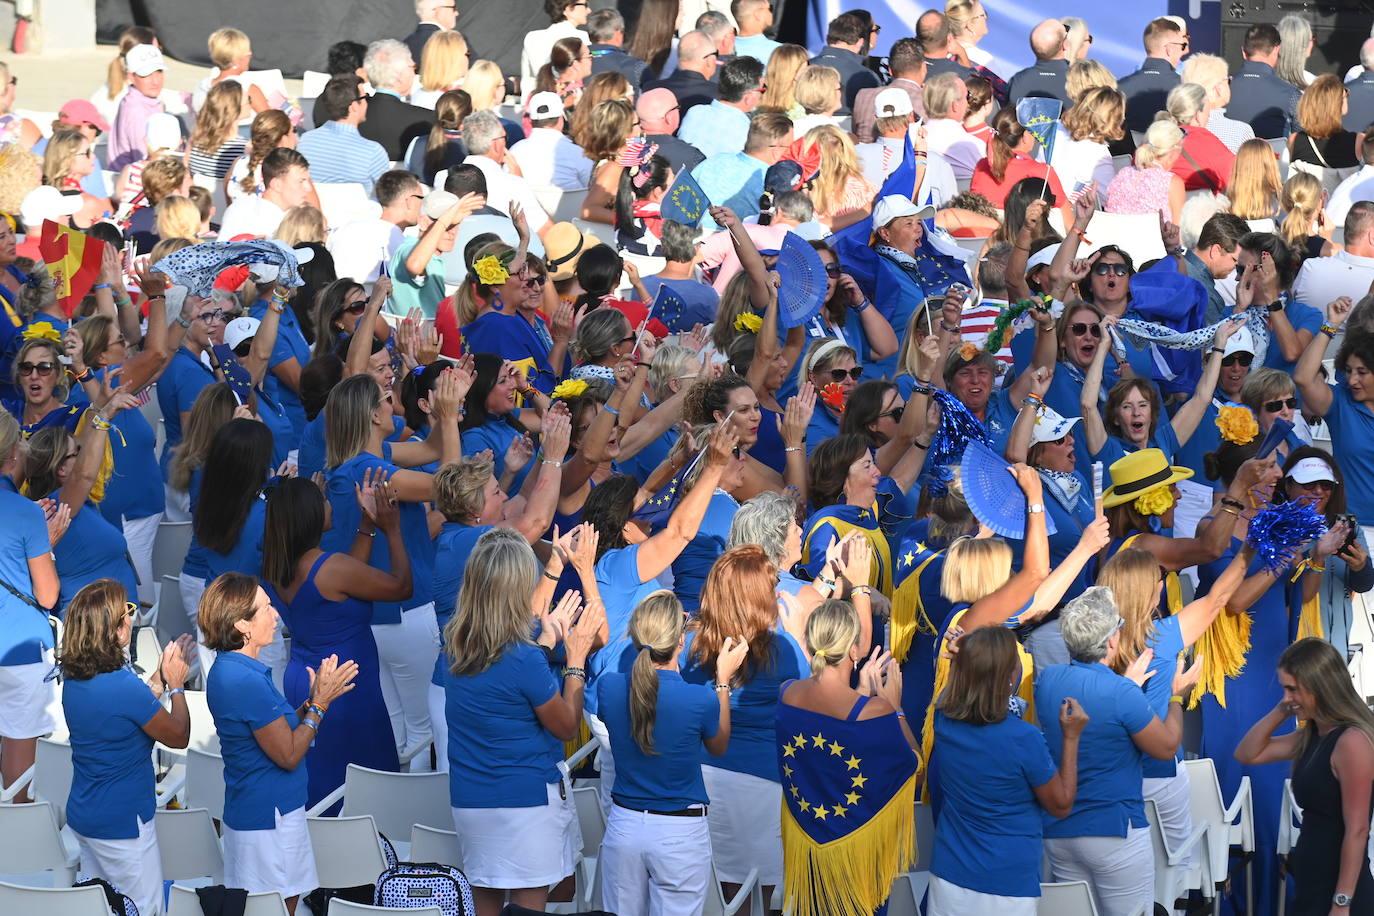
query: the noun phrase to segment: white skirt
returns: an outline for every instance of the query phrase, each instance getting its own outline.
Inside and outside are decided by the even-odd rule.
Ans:
[[[42,662],[20,665],[0,666],[0,737],[15,739],[35,738],[52,733],[56,727],[56,721],[52,713],[56,698],[56,679],[48,679],[54,670],[52,650],[44,650]]]
[[[226,886],[245,889],[250,893],[279,892],[286,899],[308,893],[319,885],[304,807],[285,813],[277,812],[274,829],[252,830],[236,830],[227,826],[223,827],[224,877]]]
[[[119,839],[98,839],[76,834],[80,850],[80,871],[83,876],[101,877],[133,900],[138,909],[139,916],[158,916],[162,912],[163,893],[162,870],[154,822],[139,822],[138,837]]]
[[[708,817],[714,861],[718,879],[725,883],[742,883],[751,869],[758,868],[760,885],[769,886],[781,885],[783,876],[783,855],[781,837],[782,788],[779,782],[704,764],[701,769],[710,802]]]
[[[927,916],[1035,916],[1039,898],[997,895],[978,892],[968,889],[932,875],[930,879],[927,902]]]
[[[481,808],[453,808],[452,813],[462,855],[463,871],[473,886],[492,889],[516,889],[545,887],[558,883],[573,872],[575,859],[582,842],[571,791],[561,780],[547,785],[547,803],[534,807]]]

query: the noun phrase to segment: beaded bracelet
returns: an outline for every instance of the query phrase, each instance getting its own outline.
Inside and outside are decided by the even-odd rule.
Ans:
[[[584,668],[571,666],[564,669],[564,677],[573,677],[583,681],[585,683],[587,678]]]
[[[93,427],[100,431],[109,431],[113,425],[109,420],[97,413],[93,415],[92,422]]]

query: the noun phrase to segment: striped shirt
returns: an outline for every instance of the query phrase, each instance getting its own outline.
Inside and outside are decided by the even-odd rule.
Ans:
[[[988,298],[976,305],[963,311],[960,320],[960,335],[962,340],[973,343],[981,348],[984,346],[998,316],[1008,305],[1008,301]],[[997,387],[1001,388],[1001,380],[1012,367],[1013,357],[1010,345],[1012,335],[1010,327],[1005,335],[1002,347],[993,355],[1001,366]]]
[[[380,144],[363,137],[355,126],[339,121],[330,121],[302,135],[296,149],[309,160],[311,179],[318,183],[362,183],[370,195],[375,182],[390,166],[385,148]]]
[[[248,141],[241,137],[236,136],[226,140],[214,153],[197,148],[192,148],[189,155],[189,164],[192,174],[218,179],[223,178],[236,159],[244,154]]]

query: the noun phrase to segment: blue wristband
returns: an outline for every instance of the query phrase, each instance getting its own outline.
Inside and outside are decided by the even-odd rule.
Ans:
[[[857,313],[862,313],[872,306],[871,301],[866,297],[857,305],[851,305],[850,308]]]

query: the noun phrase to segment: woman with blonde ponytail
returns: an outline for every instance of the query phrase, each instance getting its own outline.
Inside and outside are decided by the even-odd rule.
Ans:
[[[597,679],[600,715],[607,728],[616,765],[609,818],[602,848],[602,909],[628,916],[701,914],[711,874],[711,838],[706,817],[708,798],[701,771],[703,745],[714,757],[726,753],[731,731],[730,704],[731,685],[748,652],[750,643],[743,637],[727,637],[715,661],[714,684],[687,684],[680,675],[679,658],[684,648],[686,618],[681,604],[669,590],[659,590],[647,596],[635,610],[628,627],[634,655],[628,649],[619,659],[635,658],[629,674],[607,672]]]

